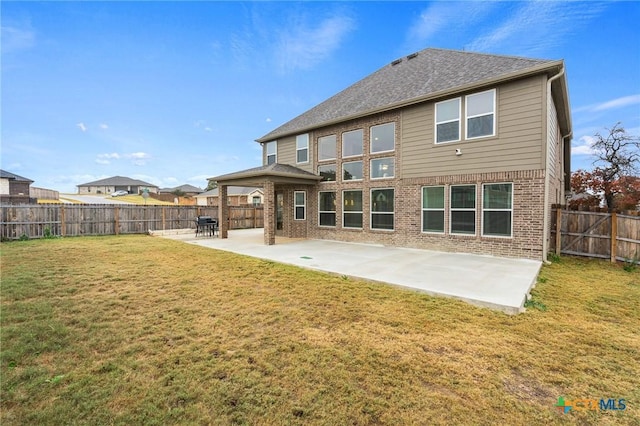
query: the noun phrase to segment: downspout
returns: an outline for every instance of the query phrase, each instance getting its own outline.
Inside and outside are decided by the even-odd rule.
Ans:
[[[550,203],[549,186],[550,182],[549,165],[550,159],[549,134],[549,130],[547,126],[547,131],[545,149],[546,147],[545,164],[544,193],[543,212],[543,238],[542,247],[543,255],[542,259],[545,264],[551,263],[547,259],[549,242],[547,237],[550,235]],[[549,115],[548,106],[549,101],[553,102],[551,87],[553,81],[563,76],[565,72],[563,67],[559,73],[547,80],[547,120]]]

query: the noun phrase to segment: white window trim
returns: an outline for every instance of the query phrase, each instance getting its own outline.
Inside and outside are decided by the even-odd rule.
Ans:
[[[395,218],[395,187],[385,187],[381,188],[370,188],[370,214],[369,229],[373,231],[390,232],[394,232],[396,223]],[[393,205],[394,209],[393,212],[374,212],[372,204],[373,202],[373,191],[377,191],[379,190],[393,190],[393,195],[394,199]],[[394,216],[393,224],[394,224],[392,229],[373,228],[373,214],[386,214]]]
[[[320,206],[321,204],[320,200],[322,192],[323,193],[331,193],[336,194],[336,191],[319,191],[318,194],[318,227],[327,228],[335,228],[337,227],[337,207],[333,207],[336,209],[331,211],[320,210]],[[336,217],[336,225],[321,225],[320,221],[321,213],[333,213]]]
[[[478,232],[477,228],[478,210],[477,212],[478,203],[477,184],[459,184],[457,185],[450,185],[449,190],[449,213],[448,217],[449,221],[449,234],[452,235],[466,236],[468,237],[477,236]],[[475,195],[474,200],[474,208],[453,208],[451,204],[453,197],[451,196],[451,192],[454,187],[461,187],[463,186],[473,186]],[[474,228],[474,234],[469,233],[453,232],[452,228],[453,222],[452,217],[452,213],[455,211],[475,211]]]
[[[362,178],[358,179],[354,179],[346,180],[344,178],[344,168],[345,164],[356,163],[360,162],[363,166],[363,162],[362,160],[353,160],[355,161],[350,161],[342,162],[342,168],[341,181],[344,182],[355,182],[362,181],[364,178],[364,167],[363,167],[362,168]]]
[[[305,134],[297,135],[296,138],[296,164],[308,164],[310,160],[309,149],[309,135],[310,134],[306,133]],[[306,161],[298,162],[298,152],[303,150],[306,151]],[[302,148],[298,147],[298,141],[300,137],[306,137],[306,146]]]
[[[514,197],[514,187],[513,182],[493,182],[489,183],[482,183],[482,209],[481,226],[481,233],[482,237],[489,238],[514,239],[513,234],[514,210],[513,205]],[[484,209],[484,189],[485,185],[502,185],[511,184],[511,209]],[[484,211],[509,211],[511,214],[511,219],[510,223],[511,225],[510,232],[510,236],[500,235],[485,235],[484,230]]]
[[[307,220],[306,219],[306,191],[294,191],[294,205],[293,210],[294,220],[301,221]],[[303,218],[301,219],[296,218],[297,208],[302,206],[303,210]],[[299,194],[303,194],[303,204],[296,204],[296,195]]]
[[[363,203],[361,211],[346,211],[343,205],[342,212],[342,228],[347,229],[363,229],[363,227],[354,227],[345,226],[345,214],[354,214],[359,213],[362,215],[362,219],[364,219],[363,212],[364,212],[364,196],[362,199]],[[364,192],[360,189],[355,189],[351,190],[343,190],[342,193],[342,202],[344,202],[345,198],[344,194],[346,193],[344,192],[359,192],[363,193]],[[363,221],[363,225],[364,227],[364,220]]]
[[[341,138],[342,158],[355,158],[362,157],[364,152],[364,130],[362,129],[353,129],[355,130],[346,131],[342,133]],[[345,149],[344,148],[344,135],[348,133],[353,133],[358,131],[362,133],[361,148],[362,153],[353,155],[345,156],[344,153]]]
[[[462,98],[460,97],[448,99],[440,102],[435,103],[434,108],[434,144],[439,145],[450,143],[460,142],[462,133],[461,131],[462,117]],[[458,99],[458,119],[454,120],[448,120],[440,122],[437,121],[437,105],[448,102]],[[448,141],[438,142],[438,124],[444,124],[453,122],[458,120],[458,139]]]
[[[395,177],[395,157],[384,157],[380,158],[376,158],[370,159],[370,180],[379,180],[394,179]],[[373,170],[373,161],[380,160],[387,160],[385,159],[389,159],[393,160],[393,166],[394,172],[392,176],[380,177],[374,177],[372,176]]]
[[[273,164],[277,163],[277,141],[270,141],[272,142],[267,142],[265,145],[265,154],[266,165],[269,165],[269,157],[272,155],[276,158]],[[269,144],[274,144],[275,150],[274,148],[274,153],[269,155]]]
[[[325,136],[318,137],[317,150],[317,159],[318,163],[333,161],[336,161],[337,157],[337,137],[334,133],[329,135],[325,135]],[[330,137],[333,136],[335,140],[334,141],[334,149],[336,153],[334,157],[326,159],[321,159],[320,156],[320,140],[324,138]]]
[[[421,214],[421,229],[421,233],[426,234],[445,235],[447,227],[446,224],[447,217],[446,213],[447,191],[447,187],[444,185],[427,185],[421,187],[421,206],[425,205],[424,204],[424,188],[433,188],[437,187],[440,188],[444,188],[443,195],[443,208],[439,209],[431,208],[427,208],[421,207],[421,213],[425,211],[442,211],[445,223],[441,232],[437,231],[424,231],[424,214]]]
[[[396,142],[395,137],[396,123],[394,122],[390,122],[388,123],[384,123],[377,125],[371,126],[369,130],[369,134],[370,138],[369,146],[370,150],[369,149],[370,154],[379,154],[393,152],[395,151]],[[373,141],[373,129],[376,127],[386,126],[387,125],[393,125],[393,149],[389,150],[379,151],[374,151],[372,150],[373,146],[372,139]]]
[[[473,93],[465,96],[465,140],[471,140],[493,137],[496,135],[496,89],[492,89],[481,92]],[[488,113],[469,116],[467,112],[468,108],[468,98],[474,96],[483,94],[489,92],[493,92],[493,109],[492,113]],[[493,115],[492,119],[493,119],[492,127],[493,131],[492,134],[473,137],[468,137],[468,120],[471,118],[481,117],[490,115],[491,114]]]

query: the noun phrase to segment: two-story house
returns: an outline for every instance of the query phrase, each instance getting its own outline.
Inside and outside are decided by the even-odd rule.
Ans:
[[[275,235],[344,241],[545,260],[550,236],[550,213],[552,204],[564,202],[564,190],[569,188],[571,123],[567,83],[563,61],[533,59],[437,49],[427,49],[396,60],[257,140],[263,147],[263,166],[214,178],[223,197],[228,185],[260,186],[265,190],[265,244],[275,244]],[[227,217],[226,207],[221,204],[219,217]],[[228,236],[223,219],[220,236]]]

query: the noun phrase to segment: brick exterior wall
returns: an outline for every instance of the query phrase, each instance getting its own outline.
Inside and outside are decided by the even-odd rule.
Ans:
[[[491,173],[434,177],[436,178],[396,179],[386,185],[364,181],[355,186],[350,182],[346,184],[340,183],[322,184],[315,187],[308,193],[307,230],[307,238],[326,239],[350,242],[357,242],[426,249],[439,251],[487,254],[503,257],[528,258],[538,260],[542,259],[544,175],[542,170],[535,171]],[[513,183],[513,237],[485,237],[481,235],[482,227],[482,187],[483,183]],[[452,235],[448,234],[449,224],[449,200],[448,191],[451,184],[476,184],[476,235]],[[422,233],[422,186],[445,185],[445,234]],[[395,188],[394,231],[370,230],[370,190],[377,188]],[[342,193],[343,189],[363,189],[363,229],[342,228]],[[318,191],[336,191],[336,227],[319,227],[317,210]]]

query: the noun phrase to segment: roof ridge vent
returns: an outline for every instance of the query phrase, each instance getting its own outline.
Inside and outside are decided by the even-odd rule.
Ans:
[[[414,52],[416,53],[413,53],[407,56],[407,60],[410,60],[418,56],[418,52]]]
[[[391,65],[394,66],[402,62],[402,58],[398,58],[400,59],[397,59],[391,62]]]

